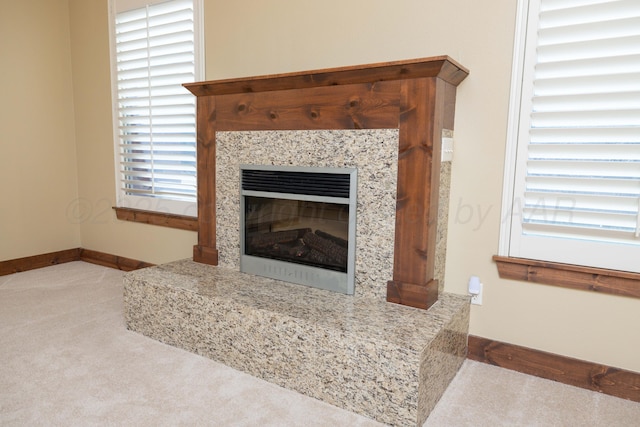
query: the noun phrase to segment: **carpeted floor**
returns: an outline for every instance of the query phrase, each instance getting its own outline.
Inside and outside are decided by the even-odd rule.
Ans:
[[[142,426],[377,426],[376,422],[252,377],[212,361],[163,344],[126,330],[122,316],[122,272],[82,262],[75,262],[37,270],[0,277],[0,426],[89,426],[93,425]],[[466,360],[461,370],[424,426],[640,426],[640,404],[595,393]]]

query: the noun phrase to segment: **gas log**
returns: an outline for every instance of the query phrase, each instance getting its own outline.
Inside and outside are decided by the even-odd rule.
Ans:
[[[280,243],[294,242],[303,236],[307,233],[311,232],[311,229],[307,228],[290,230],[283,231],[251,234],[248,239],[248,246],[251,248],[267,248]]]
[[[266,257],[318,265],[334,269],[342,270],[346,269],[348,256],[347,241],[336,236],[318,230],[314,233],[309,227],[291,230],[252,234],[248,236],[246,250],[247,254],[261,255]]]
[[[336,244],[346,249],[348,248],[348,241],[339,237],[330,234],[322,231],[321,230],[317,230],[316,229],[315,234],[324,239],[330,240],[331,241]]]
[[[321,237],[315,233],[307,232],[302,239],[305,244],[316,250],[338,264],[346,266],[348,257],[347,249],[334,242],[332,239]],[[335,237],[326,233],[322,233],[326,236]]]

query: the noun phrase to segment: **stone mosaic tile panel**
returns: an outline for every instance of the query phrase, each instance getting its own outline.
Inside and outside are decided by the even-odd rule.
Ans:
[[[393,276],[393,250],[395,227],[395,207],[397,180],[397,151],[399,136],[397,129],[376,130],[263,131],[221,132],[216,133],[217,147],[216,163],[217,219],[217,246],[219,250],[219,266],[239,269],[239,201],[239,169],[241,164],[329,167],[354,167],[358,169],[358,200],[356,234],[356,295],[385,300],[386,296],[386,284]]]

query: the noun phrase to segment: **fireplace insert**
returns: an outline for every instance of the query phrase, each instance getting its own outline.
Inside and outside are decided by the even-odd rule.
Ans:
[[[240,268],[242,272],[348,294],[354,294],[355,260],[356,197],[357,173],[356,168],[329,168],[255,165],[242,165],[240,169],[241,175],[240,209],[241,239]]]

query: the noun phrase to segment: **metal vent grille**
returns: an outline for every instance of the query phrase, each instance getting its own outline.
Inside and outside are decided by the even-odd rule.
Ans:
[[[252,191],[272,192],[309,195],[344,198],[349,198],[350,194],[350,174],[332,173],[304,172],[297,172],[273,170],[260,170],[242,169],[242,190]]]

